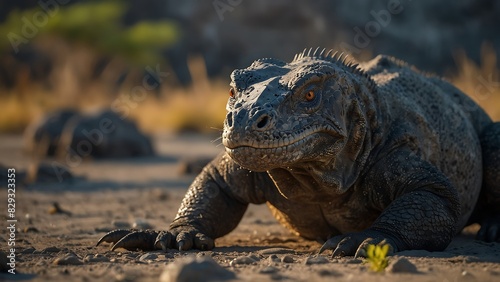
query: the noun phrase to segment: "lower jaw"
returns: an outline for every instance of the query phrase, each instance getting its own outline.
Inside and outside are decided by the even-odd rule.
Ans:
[[[255,148],[249,147],[242,147],[233,149],[226,148],[226,151],[231,158],[242,167],[247,169],[253,171],[261,172],[270,170],[275,168],[284,167],[292,163],[295,158],[291,159],[291,155],[294,155],[289,152],[285,152],[282,148],[262,149]]]

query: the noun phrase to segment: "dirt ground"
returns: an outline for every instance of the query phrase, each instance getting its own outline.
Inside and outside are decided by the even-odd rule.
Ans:
[[[234,273],[237,280],[248,281],[284,280],[297,281],[464,281],[500,281],[500,244],[480,242],[473,239],[478,226],[471,226],[454,239],[445,252],[406,251],[390,257],[390,264],[406,258],[417,269],[404,272],[388,271],[381,273],[372,272],[364,259],[344,258],[332,258],[327,254],[316,257],[321,244],[296,237],[278,224],[265,206],[250,206],[242,221],[234,232],[216,241],[216,248],[212,251],[198,252],[194,251],[182,252],[171,250],[167,252],[132,252],[121,249],[111,252],[108,243],[95,247],[95,243],[107,231],[121,227],[128,228],[135,224],[156,229],[166,229],[176,213],[184,194],[194,175],[181,175],[179,171],[181,161],[187,158],[215,156],[222,148],[208,136],[192,135],[160,135],[155,137],[155,146],[160,156],[130,160],[116,160],[85,162],[72,169],[73,174],[83,177],[72,182],[31,185],[26,187],[17,186],[15,216],[17,220],[15,237],[16,275],[0,274],[0,280],[59,281],[170,281],[160,277],[166,268],[183,257],[196,256],[209,256],[226,269]],[[20,170],[28,168],[31,160],[22,153],[22,136],[0,136],[0,164]],[[0,249],[5,252],[9,250],[6,231],[7,221],[7,191],[3,188],[0,197],[3,219]],[[53,213],[54,203],[58,204],[63,212]],[[73,260],[63,260],[69,253]]]

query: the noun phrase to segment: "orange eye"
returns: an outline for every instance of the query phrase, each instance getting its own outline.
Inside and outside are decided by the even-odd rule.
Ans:
[[[234,88],[230,88],[229,92],[229,96],[232,98],[234,98],[235,94]]]
[[[314,91],[310,90],[312,91],[310,91],[305,94],[305,98],[307,101],[311,101],[315,98],[315,94]]]

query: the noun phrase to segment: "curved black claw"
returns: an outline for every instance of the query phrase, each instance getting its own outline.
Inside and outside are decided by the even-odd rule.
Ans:
[[[98,246],[103,242],[113,243],[113,244],[119,241],[119,240],[135,230],[118,229],[116,230],[110,231],[100,238],[96,245],[96,247]]]
[[[388,254],[391,255],[398,250],[396,245],[393,240],[381,233],[376,231],[367,231],[362,232],[345,234],[336,236],[326,241],[323,245],[319,251],[320,254],[326,250],[332,250],[332,257],[354,256],[356,257],[366,257],[366,249],[368,245],[373,244],[375,245],[380,244],[389,244],[389,250]]]
[[[155,242],[158,232],[153,230],[128,230],[118,229],[120,230],[115,230],[108,233],[101,238],[96,245],[97,247],[100,243],[105,242],[113,243],[111,250],[113,251],[118,248],[123,248],[129,250],[136,250],[138,249],[146,251],[153,250],[155,249]]]
[[[500,215],[496,215],[498,216],[493,216],[486,219],[481,223],[481,227],[476,236],[476,239],[488,242],[500,242]]]
[[[148,251],[155,250],[155,242],[158,232],[151,230],[146,230],[142,231],[135,231],[128,234],[122,238],[112,246],[111,250],[113,251],[118,248],[123,248],[129,250],[135,250],[139,249],[144,251]]]
[[[175,241],[175,237],[172,233],[163,231],[161,231],[157,236],[154,243],[154,247],[157,249],[161,249],[165,252],[166,252],[168,248],[172,248],[172,246]]]

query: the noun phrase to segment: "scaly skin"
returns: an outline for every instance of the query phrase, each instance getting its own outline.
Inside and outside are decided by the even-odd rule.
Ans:
[[[214,247],[214,239],[227,234],[237,226],[249,203],[259,204],[267,202],[277,219],[300,236],[327,241],[320,250],[333,249],[333,255],[363,255],[365,245],[384,241],[390,244],[393,252],[411,249],[442,250],[447,247],[453,236],[467,224],[473,222],[484,223],[477,237],[489,241],[500,241],[500,211],[500,123],[495,123],[468,97],[450,84],[438,78],[420,73],[410,66],[393,58],[382,56],[360,65],[345,61],[345,57],[327,54],[317,49],[298,54],[290,64],[269,58],[257,60],[248,68],[233,71],[222,141],[227,150],[206,166],[190,187],[176,218],[166,232],[147,231],[131,233],[121,230],[109,233],[100,240],[115,243],[114,248],[141,249],[210,249]]]

